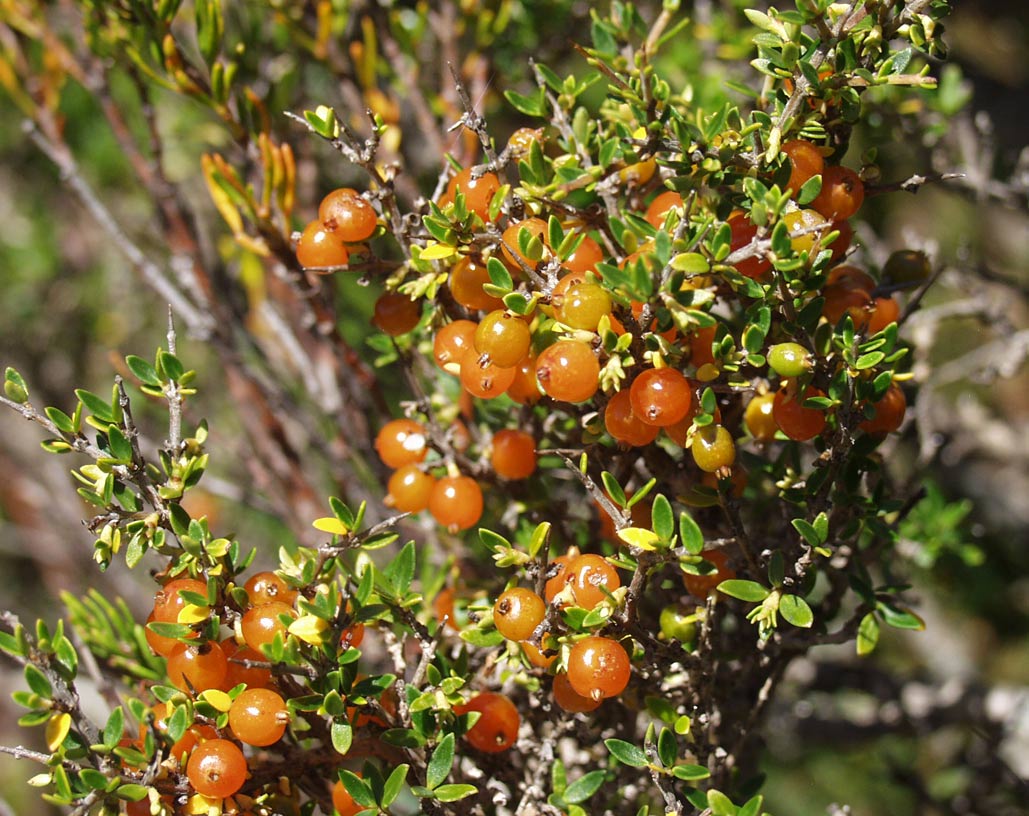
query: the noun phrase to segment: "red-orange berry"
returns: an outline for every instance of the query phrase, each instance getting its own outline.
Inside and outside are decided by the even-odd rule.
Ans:
[[[605,426],[608,433],[617,441],[633,447],[641,447],[653,442],[660,430],[658,426],[647,424],[634,414],[631,403],[630,393],[626,388],[612,395],[605,409],[604,416]]]
[[[207,583],[198,579],[186,578],[179,578],[171,581],[156,593],[154,600],[153,615],[153,620],[159,622],[174,623],[178,622],[178,615],[186,605],[186,601],[179,592],[190,592],[207,598]]]
[[[875,288],[876,284],[874,279],[865,271],[851,265],[841,265],[832,269],[827,277],[826,286],[844,289],[860,289],[870,294]]]
[[[529,234],[545,244],[547,239],[547,223],[539,218],[532,217],[513,223],[505,229],[502,235],[503,244],[501,255],[513,271],[520,272],[523,264],[531,268],[535,268],[537,262],[523,255],[520,248],[519,235],[522,229],[528,230]]]
[[[541,597],[527,588],[515,587],[502,593],[493,606],[494,623],[498,631],[508,640],[520,641],[527,640],[546,615],[546,605]]]
[[[841,284],[834,284],[825,287],[823,291],[824,302],[822,313],[830,323],[834,325],[840,321],[844,315],[849,314],[856,328],[861,328],[868,323],[868,311],[872,302],[870,295],[864,289],[856,288],[851,288]]]
[[[597,701],[619,695],[626,687],[630,678],[631,668],[629,657],[624,648],[616,641],[601,636],[589,636],[578,641],[572,646],[567,663],[567,676],[572,689],[579,695]]]
[[[330,271],[335,268],[348,265],[349,253],[338,233],[329,230],[318,220],[314,220],[305,227],[297,244],[296,259],[303,268]]]
[[[342,781],[337,780],[334,784],[332,790],[332,800],[337,816],[354,816],[366,809],[363,805],[358,804],[353,798],[347,790]]]
[[[649,205],[644,216],[645,220],[656,229],[661,229],[664,224],[668,211],[676,207],[682,207],[684,203],[681,194],[672,190],[667,190],[658,194]]]
[[[167,660],[167,674],[170,682],[176,687],[187,691],[192,689],[198,692],[210,689],[217,689],[223,684],[227,671],[227,659],[219,644],[215,642],[206,642],[199,645],[180,643],[169,653]]]
[[[521,645],[522,649],[526,657],[531,664],[537,668],[548,669],[556,659],[557,655],[556,651],[552,650],[549,656],[544,654],[543,650],[527,640],[522,640]]]
[[[713,571],[702,574],[683,573],[683,579],[686,590],[695,597],[702,600],[706,598],[708,594],[714,591],[721,582],[735,578],[736,573],[729,564],[729,557],[723,550],[702,550],[700,556],[715,567]]]
[[[246,760],[240,749],[232,742],[222,739],[213,739],[202,743],[193,750],[187,765],[187,776],[194,790],[203,796],[219,799],[234,795],[242,786],[248,773]]]
[[[593,239],[587,235],[582,240],[578,247],[564,260],[562,265],[573,274],[584,274],[588,272],[595,272],[597,264],[603,260],[603,252],[599,244]]]
[[[480,354],[488,355],[491,362],[500,368],[510,368],[519,363],[527,354],[531,339],[531,333],[525,320],[511,312],[504,310],[497,310],[485,316],[476,329],[473,340],[474,349]]]
[[[485,692],[474,697],[466,703],[455,706],[453,710],[459,715],[475,711],[480,713],[480,717],[464,737],[474,749],[487,753],[499,753],[509,748],[516,741],[520,724],[520,717],[516,707],[506,696],[490,692]]]
[[[491,282],[486,265],[477,257],[467,256],[457,262],[450,271],[449,286],[451,294],[457,303],[473,311],[490,311],[504,308],[502,300],[486,293],[482,286]]]
[[[425,428],[418,422],[408,419],[396,419],[385,424],[376,436],[375,447],[384,464],[392,468],[398,468],[410,464],[414,464],[423,461],[428,452],[428,442]]]
[[[468,393],[481,399],[493,399],[504,393],[514,380],[516,370],[512,367],[500,367],[487,357],[480,357],[479,353],[472,349],[467,352],[462,360],[460,372],[460,379],[462,385]]]
[[[434,358],[438,366],[452,374],[459,374],[461,363],[466,352],[473,347],[473,340],[477,324],[467,320],[456,320],[442,327],[437,333],[434,339]]]
[[[561,673],[554,676],[552,691],[554,702],[563,710],[570,713],[581,713],[595,710],[601,703],[601,699],[594,699],[590,697],[581,695],[572,687],[567,674]]]
[[[683,374],[677,370],[668,368],[647,369],[636,377],[629,390],[633,414],[646,424],[662,427],[675,424],[689,413],[692,402],[692,390],[689,382]]]
[[[448,476],[438,480],[431,493],[429,503],[429,511],[439,524],[453,532],[467,529],[478,523],[483,511],[483,498],[481,488],[473,478],[465,476]]]
[[[290,587],[284,580],[273,572],[264,571],[252,575],[247,581],[244,586],[250,605],[254,606],[274,602],[280,602],[292,605],[298,596],[298,592]]]
[[[515,374],[511,384],[506,391],[507,395],[515,402],[522,405],[533,405],[542,397],[536,375],[536,357],[529,354],[514,367]]]
[[[375,230],[377,218],[374,208],[357,191],[350,188],[340,188],[326,195],[319,207],[319,218],[325,229],[335,234],[337,238],[348,243],[361,242],[371,237]]]
[[[383,293],[374,304],[372,323],[378,328],[390,336],[398,336],[411,331],[418,323],[421,317],[421,304],[398,292]]]
[[[494,434],[492,446],[491,462],[497,475],[507,479],[525,479],[536,470],[536,443],[534,437],[526,431],[510,429],[503,429]]]
[[[688,342],[690,350],[690,363],[698,369],[705,365],[713,365],[715,361],[713,349],[717,326],[697,328],[688,338]]]
[[[256,651],[260,651],[262,646],[272,643],[278,634],[285,640],[287,633],[288,624],[281,621],[280,617],[284,615],[292,619],[297,617],[296,611],[288,604],[281,602],[272,602],[253,607],[245,612],[241,621],[241,631],[247,646]]]
[[[567,568],[567,582],[570,586],[575,605],[587,609],[592,609],[605,600],[609,594],[620,588],[621,584],[617,570],[603,557],[593,554],[583,554],[571,561]]]
[[[449,200],[454,200],[458,191],[464,195],[466,208],[480,217],[484,221],[490,221],[489,212],[490,204],[495,194],[501,186],[498,178],[493,172],[486,172],[479,174],[477,178],[473,178],[473,169],[469,167],[458,172],[448,183],[446,194]]]
[[[788,387],[778,390],[773,400],[773,416],[780,430],[789,438],[798,441],[806,441],[820,434],[826,425],[825,412],[816,408],[805,408],[803,402],[808,398],[826,396],[819,389],[809,386],[801,397],[795,389]]]
[[[227,671],[221,689],[227,691],[232,689],[241,684],[245,684],[249,688],[266,688],[272,684],[272,674],[269,668],[255,666],[249,667],[240,662],[244,660],[266,662],[268,658],[248,646],[240,646],[233,637],[222,640],[220,645],[227,659]]]
[[[599,362],[588,344],[576,340],[560,340],[543,350],[538,356],[536,366],[536,376],[544,392],[556,400],[567,402],[582,402],[591,398],[597,391],[599,384],[598,380],[600,369]]]
[[[257,688],[244,690],[233,700],[228,712],[229,726],[236,738],[249,745],[261,747],[273,744],[281,738],[289,722],[289,717],[284,700],[277,692],[266,689]]]
[[[871,307],[871,314],[868,319],[866,330],[869,334],[876,334],[898,320],[900,316],[900,306],[894,297],[875,297]]]
[[[430,496],[436,480],[432,475],[424,472],[415,464],[410,464],[397,469],[390,477],[387,487],[388,494],[387,503],[400,512],[417,513],[427,508]]]
[[[903,421],[906,411],[906,399],[899,385],[893,383],[882,398],[874,404],[875,414],[871,419],[866,419],[859,424],[860,429],[871,435],[884,435],[898,430]]]
[[[737,210],[732,213],[728,220],[731,231],[730,250],[734,252],[750,244],[757,235],[758,227],[752,223],[743,211]],[[735,264],[737,271],[746,277],[754,279],[760,278],[771,269],[771,263],[759,253]]]
[[[809,142],[797,139],[788,141],[782,144],[781,150],[789,159],[791,172],[787,187],[795,199],[804,183],[813,177],[822,174],[824,167],[824,159],[821,153],[815,145]]]
[[[810,204],[812,208],[829,220],[836,221],[846,220],[855,214],[862,205],[864,197],[864,185],[855,171],[842,166],[832,166],[824,169],[822,176],[822,185],[820,193]]]

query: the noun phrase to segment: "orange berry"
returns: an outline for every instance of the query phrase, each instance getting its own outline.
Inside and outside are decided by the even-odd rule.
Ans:
[[[827,277],[826,286],[836,287],[844,289],[860,289],[870,294],[876,286],[875,280],[866,272],[856,267],[848,265],[841,265],[832,269]]]
[[[797,139],[788,141],[782,144],[781,150],[789,159],[791,172],[787,187],[795,198],[804,184],[813,177],[822,174],[824,167],[824,159],[821,153],[815,145],[809,142]]]
[[[603,260],[603,252],[599,244],[593,239],[587,235],[582,240],[578,247],[565,259],[562,266],[574,274],[584,274],[588,272],[595,272],[597,264]]]
[[[233,700],[228,712],[229,726],[236,738],[249,745],[261,747],[273,744],[281,738],[289,721],[289,717],[284,700],[277,692],[266,689],[257,688],[244,690]]]
[[[337,816],[355,816],[366,809],[363,805],[358,804],[351,796],[344,785],[342,781],[338,780],[334,784],[332,790],[332,800]]]
[[[609,594],[620,588],[621,584],[617,570],[603,557],[593,554],[583,554],[571,561],[567,567],[567,582],[570,586],[575,605],[587,609],[592,609],[605,600]]]
[[[473,347],[473,340],[477,324],[467,320],[456,320],[442,327],[437,333],[434,339],[434,358],[438,366],[452,374],[459,374],[459,369],[465,353]]]
[[[581,695],[572,687],[566,673],[556,674],[553,681],[552,692],[554,701],[560,708],[569,713],[581,713],[595,710],[601,704],[601,700]]]
[[[145,637],[147,642],[151,649],[155,654],[167,657],[171,652],[181,641],[176,638],[162,636],[153,631],[147,626],[145,629]],[[153,612],[148,617],[146,623],[149,624],[156,621]],[[200,633],[192,632],[186,636],[190,639],[194,639],[198,637]]]
[[[460,376],[461,384],[467,392],[481,399],[493,399],[504,393],[514,380],[516,371],[514,367],[501,367],[486,357],[481,357],[477,351],[472,349],[467,351],[461,361]]]
[[[558,569],[554,575],[546,581],[544,591],[545,599],[548,604],[552,602],[554,598],[566,585],[570,577],[569,566],[576,556],[569,554],[555,557],[551,562],[551,566],[557,565]]]
[[[166,670],[169,680],[174,686],[185,691],[192,689],[198,692],[210,689],[217,689],[223,684],[227,671],[227,659],[219,644],[215,642],[207,642],[199,645],[180,643],[168,654]]]
[[[481,354],[487,354],[494,365],[503,368],[509,368],[519,363],[527,354],[531,339],[531,333],[525,320],[511,312],[501,309],[492,312],[484,317],[477,327],[473,339],[474,350]]]
[[[273,602],[253,607],[245,612],[241,621],[241,630],[247,646],[256,651],[260,651],[262,646],[273,642],[277,634],[286,639],[288,624],[281,622],[280,617],[285,615],[292,619],[297,617],[296,611],[288,604],[281,602]]]
[[[616,641],[601,636],[587,636],[573,645],[569,654],[567,664],[567,676],[572,689],[581,696],[597,701],[619,695],[626,687],[630,678],[631,668],[629,657],[624,648]]]
[[[812,208],[829,220],[838,221],[846,220],[855,214],[862,205],[864,197],[864,185],[855,171],[842,166],[831,166],[824,169],[822,176],[822,185],[820,193],[810,204]]]
[[[465,738],[473,748],[486,753],[499,753],[509,748],[516,741],[520,724],[520,717],[517,709],[508,697],[500,694],[485,692],[474,697],[467,702],[454,707],[455,714],[462,715],[469,712],[480,712],[480,717],[466,734]]]
[[[860,328],[866,325],[869,317],[867,311],[872,302],[870,295],[864,289],[856,288],[849,288],[846,284],[838,283],[824,287],[823,293],[824,301],[822,313],[833,326],[840,321],[844,315],[849,314],[856,328]]]
[[[475,213],[484,221],[490,221],[489,212],[490,203],[501,185],[497,176],[491,172],[480,173],[477,178],[473,178],[473,169],[469,167],[460,171],[449,181],[446,192],[447,200],[454,200],[457,192],[461,192],[465,198],[465,204],[468,211]]]
[[[190,783],[196,792],[204,796],[219,799],[234,795],[243,786],[247,773],[247,762],[240,749],[232,742],[222,739],[213,739],[202,743],[193,750],[187,765],[187,775]]]
[[[583,402],[591,398],[597,391],[600,368],[599,362],[588,344],[576,340],[560,340],[545,349],[538,355],[536,366],[536,376],[544,392],[556,400],[568,402]]]
[[[275,602],[280,602],[292,605],[300,593],[293,589],[281,578],[273,572],[265,571],[256,573],[249,578],[244,586],[250,605],[255,606]]]
[[[319,219],[327,230],[335,233],[336,237],[348,243],[354,243],[364,241],[373,235],[376,227],[377,218],[374,208],[356,190],[349,188],[340,188],[325,196],[319,206]]]
[[[535,667],[543,669],[548,669],[557,658],[557,653],[553,651],[549,656],[545,655],[542,649],[536,646],[528,640],[522,640],[521,646],[524,653],[529,662]]]
[[[473,478],[465,476],[448,476],[438,480],[433,488],[429,502],[429,510],[437,522],[453,532],[467,529],[478,523],[483,511],[483,498],[481,488]]]
[[[734,252],[750,244],[757,234],[759,228],[752,223],[743,211],[737,210],[732,213],[728,220],[731,231],[730,250]],[[760,278],[772,268],[772,263],[759,254],[745,259],[736,264],[737,271],[743,276],[754,279]]]
[[[336,268],[346,266],[349,258],[349,253],[338,234],[328,229],[318,220],[314,220],[305,227],[297,244],[296,259],[303,268],[330,271]]]
[[[715,360],[712,349],[716,334],[717,326],[697,328],[688,338],[690,353],[690,363],[698,369],[705,365],[713,365]]]
[[[536,470],[536,443],[532,435],[527,432],[519,430],[505,429],[494,433],[491,460],[494,471],[500,476],[506,479],[525,479]]]
[[[894,297],[876,297],[873,302],[871,315],[868,320],[866,329],[869,334],[876,334],[898,320],[900,316],[900,306]]]
[[[898,384],[892,383],[882,398],[874,404],[875,414],[871,419],[866,419],[859,424],[859,428],[870,435],[884,435],[898,430],[903,421],[906,411],[906,398]]]
[[[465,256],[456,263],[450,271],[449,284],[450,291],[455,301],[466,308],[475,311],[491,311],[503,308],[503,301],[485,292],[482,286],[491,282],[486,265],[478,258],[471,256]]]
[[[715,566],[715,570],[702,575],[698,574],[683,573],[683,579],[686,590],[695,597],[702,600],[706,598],[708,594],[714,591],[721,582],[735,578],[736,573],[729,564],[729,557],[723,550],[702,550],[700,556]]]
[[[647,369],[637,376],[630,387],[629,392],[633,415],[646,424],[661,427],[675,424],[689,413],[692,401],[692,390],[689,382],[683,374],[677,370],[668,368]]]
[[[177,623],[179,614],[186,605],[186,600],[178,593],[188,592],[207,597],[207,583],[198,579],[186,578],[179,578],[171,581],[159,590],[154,597],[153,620],[158,622]]]
[[[505,229],[502,235],[502,257],[516,273],[522,271],[522,264],[534,269],[537,262],[523,255],[520,248],[519,237],[520,232],[523,228],[528,230],[531,235],[546,244],[548,231],[546,222],[539,218],[531,217],[521,221],[513,223]]]
[[[784,388],[776,392],[773,401],[773,416],[780,430],[789,438],[798,441],[806,441],[820,434],[827,424],[824,411],[814,408],[807,408],[803,406],[804,399],[825,396],[824,392],[810,386],[805,391],[803,397],[799,397],[791,388]]]
[[[650,203],[645,213],[644,219],[656,229],[661,229],[664,224],[668,211],[676,207],[682,207],[684,203],[681,194],[672,190],[665,190],[657,195]]]
[[[536,375],[536,359],[533,355],[529,354],[520,361],[514,368],[515,373],[511,384],[506,391],[507,395],[515,402],[522,405],[533,405],[540,399],[541,394]]]
[[[605,409],[604,416],[605,426],[608,433],[617,441],[633,447],[641,447],[653,442],[660,430],[657,426],[645,423],[634,414],[628,389],[623,389],[612,396]]]
[[[384,464],[392,468],[398,468],[405,465],[420,463],[428,454],[428,442],[425,428],[418,422],[408,419],[397,419],[386,423],[380,430],[375,441],[375,447]]]
[[[498,631],[508,640],[520,641],[527,640],[546,615],[546,604],[536,593],[526,588],[515,587],[502,593],[493,606],[494,623]]]
[[[240,646],[233,637],[222,640],[220,645],[227,659],[227,673],[220,689],[227,691],[232,689],[241,684],[245,684],[249,688],[266,688],[272,684],[272,674],[270,669],[262,667],[248,667],[239,661],[246,660],[266,662],[265,656],[257,651],[247,646]]]
[[[415,464],[401,466],[390,477],[387,488],[389,504],[398,511],[414,513],[420,512],[428,507],[429,499],[436,480],[432,475],[424,472]]]
[[[384,294],[377,299],[374,305],[372,323],[378,328],[390,336],[398,336],[411,331],[418,323],[421,317],[421,304],[417,301],[411,300],[408,296],[398,292],[390,292]]]

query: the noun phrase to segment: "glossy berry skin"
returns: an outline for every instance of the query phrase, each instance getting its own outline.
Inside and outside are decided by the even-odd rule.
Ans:
[[[397,292],[384,293],[377,299],[374,305],[372,323],[378,328],[387,334],[395,337],[408,333],[417,325],[421,317],[421,306],[417,301],[413,301],[405,295]]]
[[[446,192],[446,200],[453,201],[458,191],[464,195],[466,208],[477,215],[484,221],[490,221],[489,212],[490,203],[501,185],[497,176],[491,172],[481,173],[477,178],[473,178],[473,171],[471,167],[462,170],[449,181]]]
[[[262,646],[273,642],[277,634],[286,639],[288,625],[281,622],[280,616],[285,615],[292,619],[297,618],[297,613],[290,605],[280,602],[274,602],[253,607],[243,614],[241,625],[241,630],[247,646],[256,651],[260,651]]]
[[[681,194],[672,190],[667,190],[658,194],[649,205],[644,216],[645,220],[656,229],[661,229],[664,224],[668,211],[676,207],[682,207],[684,203]]]
[[[514,158],[524,158],[530,154],[533,143],[542,142],[543,132],[542,128],[538,129],[523,127],[516,130],[510,137],[507,144],[507,149]]]
[[[856,328],[863,328],[868,322],[869,315],[868,311],[872,304],[872,300],[868,292],[859,288],[850,288],[844,284],[837,283],[825,287],[823,291],[824,302],[822,313],[831,324],[836,325],[846,314],[850,316]]]
[[[575,403],[589,400],[597,392],[600,367],[597,358],[587,344],[576,340],[560,340],[542,351],[537,358],[536,369],[537,378],[544,392],[556,400]]]
[[[866,272],[852,265],[841,265],[832,269],[827,277],[826,286],[844,289],[860,289],[870,294],[876,288],[876,281]]]
[[[516,587],[505,591],[498,598],[493,607],[494,623],[498,631],[508,640],[521,641],[528,639],[536,628],[544,619],[546,612],[546,604],[536,593],[526,588]]]
[[[244,586],[250,605],[255,606],[267,603],[280,602],[292,605],[300,593],[293,589],[281,578],[273,572],[265,571],[256,573],[249,578]]]
[[[900,318],[900,306],[894,297],[876,297],[871,306],[871,312],[865,329],[869,335],[876,334]]]
[[[510,429],[503,429],[494,434],[492,446],[491,463],[496,474],[506,479],[525,479],[536,470],[536,443],[534,437],[526,431]]]
[[[712,349],[718,326],[710,326],[696,329],[689,337],[690,363],[698,369],[706,365],[714,365],[715,359]]]
[[[567,568],[567,582],[570,586],[575,605],[587,609],[593,609],[607,598],[608,593],[612,593],[621,587],[621,583],[617,570],[603,557],[593,554],[583,554],[571,561]]]
[[[337,780],[334,784],[332,790],[332,802],[337,816],[354,816],[366,809],[363,805],[358,804],[351,796],[345,787],[342,781]]]
[[[461,715],[471,712],[480,712],[480,717],[464,736],[468,743],[475,749],[485,753],[497,753],[507,750],[516,741],[520,724],[520,716],[515,706],[506,696],[490,692],[485,692],[474,697],[466,703],[455,706],[453,710],[456,714]]]
[[[750,244],[757,234],[759,228],[752,223],[744,212],[737,210],[731,214],[728,220],[731,229],[730,250],[734,252]],[[773,266],[765,257],[756,256],[747,258],[735,264],[737,270],[740,274],[752,279],[762,278]]]
[[[573,645],[568,656],[567,667],[567,676],[572,689],[581,696],[597,701],[619,695],[626,687],[630,678],[631,668],[629,657],[624,648],[616,641],[600,636],[587,636]]]
[[[227,659],[219,644],[215,642],[207,642],[199,645],[180,643],[172,650],[167,659],[167,672],[169,680],[174,686],[185,691],[192,689],[198,692],[218,688],[223,684],[227,671]]]
[[[283,698],[275,691],[257,688],[244,690],[233,701],[228,711],[229,727],[237,739],[249,745],[261,747],[273,744],[281,738],[290,719]]]
[[[434,615],[441,627],[446,626],[454,631],[458,630],[455,612],[455,593],[453,588],[449,587],[443,587],[433,600],[432,605]]]
[[[557,657],[557,653],[551,649],[549,656],[544,654],[543,650],[527,640],[523,640],[521,643],[522,650],[530,664],[538,668],[547,669],[553,664]]]
[[[437,333],[434,339],[433,355],[438,366],[452,374],[459,374],[461,363],[466,352],[473,347],[473,340],[477,324],[467,320],[456,320],[442,327]]]
[[[606,430],[616,441],[632,447],[641,447],[653,442],[660,430],[657,426],[645,423],[633,413],[630,395],[628,389],[623,389],[612,396],[605,409],[604,416]]]
[[[659,627],[664,638],[671,640],[676,640],[688,645],[693,643],[697,634],[696,615],[690,615],[675,605],[668,605],[662,609],[659,618]]]
[[[480,259],[467,256],[457,262],[451,270],[449,280],[450,292],[456,302],[472,311],[491,311],[504,308],[502,300],[486,293],[482,287],[491,282],[486,265]]]
[[[819,435],[826,426],[826,418],[823,410],[803,407],[803,401],[808,398],[825,396],[823,392],[809,385],[802,398],[788,388],[780,389],[773,398],[773,416],[780,430],[788,437],[796,441],[807,441]]]
[[[436,480],[432,475],[424,472],[415,464],[399,467],[391,476],[387,485],[389,503],[396,511],[415,513],[420,512],[428,507],[429,499]]]
[[[831,262],[835,263],[842,259],[851,245],[854,235],[853,229],[846,220],[833,222],[830,227],[829,232],[839,231],[839,236],[827,246],[832,251]]]
[[[377,217],[374,209],[356,190],[349,188],[340,188],[326,195],[319,207],[319,219],[327,230],[334,232],[339,239],[349,243],[365,241],[372,236],[376,227]]]
[[[701,600],[706,599],[707,595],[715,591],[718,585],[724,581],[735,578],[736,574],[729,564],[728,554],[721,550],[714,549],[702,551],[699,555],[715,566],[715,571],[702,575],[683,573],[683,579],[686,590],[695,597]]]
[[[267,662],[267,658],[262,654],[246,646],[241,646],[231,637],[221,641],[220,645],[227,659],[227,671],[221,689],[226,692],[241,684],[245,684],[248,689],[257,688],[266,688],[272,685],[272,674],[270,669],[261,667],[248,667],[237,661],[247,660]]]
[[[296,259],[303,268],[328,271],[348,265],[349,253],[338,234],[325,228],[320,220],[311,221],[304,229],[296,246]]]
[[[830,231],[831,226],[825,217],[813,209],[804,209],[786,213],[783,217],[791,237],[791,247],[798,254],[803,252],[812,253],[822,236]]]
[[[595,332],[602,317],[610,313],[612,306],[611,297],[603,287],[594,283],[585,282],[570,287],[559,303],[555,302],[557,320],[575,329]]]
[[[547,223],[540,218],[530,217],[519,222],[515,222],[506,228],[502,235],[503,242],[501,255],[511,269],[517,273],[523,271],[523,264],[531,268],[535,268],[537,262],[523,255],[520,248],[519,237],[521,229],[527,229],[531,235],[546,244],[547,234]]]
[[[684,418],[689,413],[692,403],[692,389],[686,377],[678,370],[667,368],[647,369],[636,377],[629,389],[631,404],[634,415],[646,424],[662,427],[672,425]]]
[[[551,603],[558,593],[567,585],[570,574],[568,568],[570,564],[577,556],[569,554],[556,557],[551,560],[550,569],[557,564],[557,570],[553,576],[546,581],[544,592],[545,599],[548,604]]]
[[[375,448],[384,464],[392,468],[398,468],[405,465],[420,463],[428,453],[427,437],[425,429],[420,423],[409,419],[397,419],[386,423],[378,433],[375,442]]]
[[[483,498],[481,488],[473,478],[465,476],[448,476],[438,480],[430,496],[428,509],[437,522],[452,532],[468,529],[477,523],[481,517],[483,509]]]
[[[234,795],[242,786],[246,778],[247,770],[246,760],[241,751],[234,743],[223,739],[213,739],[202,743],[193,750],[187,765],[187,776],[194,790],[204,796],[219,799]]]
[[[781,377],[797,377],[807,372],[811,366],[811,353],[798,343],[789,342],[774,345],[768,350],[767,360],[772,369]]]
[[[691,453],[696,464],[703,471],[713,473],[725,467],[731,466],[735,460],[735,444],[731,435],[722,425],[712,424],[698,429],[693,438],[691,446]]]
[[[500,367],[487,357],[481,356],[475,349],[468,350],[461,362],[460,375],[461,384],[469,394],[482,399],[492,399],[502,395],[513,382],[516,372],[514,367]]]
[[[763,394],[755,395],[748,404],[744,412],[744,422],[751,435],[757,440],[763,442],[768,442],[773,440],[778,429],[773,414],[774,393],[770,392]]]
[[[477,326],[473,339],[474,350],[481,354],[487,354],[494,365],[503,368],[513,367],[525,357],[529,349],[531,335],[527,322],[511,312],[504,310],[497,310],[487,315]]]
[[[824,159],[821,153],[815,145],[809,142],[797,139],[788,141],[782,144],[781,151],[789,158],[791,173],[787,186],[795,199],[803,184],[814,176],[822,174],[824,169]]]
[[[883,435],[897,431],[900,427],[906,413],[906,399],[902,390],[897,383],[892,383],[883,398],[874,404],[875,414],[871,419],[866,419],[859,424],[859,428],[869,435]]]
[[[506,391],[508,397],[520,405],[532,405],[539,401],[541,394],[536,375],[536,358],[529,354],[514,367],[515,374],[511,384]]]
[[[592,711],[600,706],[601,700],[581,695],[572,687],[567,674],[561,673],[554,676],[552,691],[553,698],[558,707],[569,713],[583,713]]]
[[[585,235],[577,248],[562,262],[562,266],[574,274],[584,274],[588,272],[595,272],[597,264],[603,260],[603,252],[599,244],[591,236]]]
[[[197,579],[187,578],[179,578],[171,581],[155,594],[152,617],[155,622],[177,623],[179,614],[188,602],[179,593],[184,591],[207,597],[207,583]]]
[[[848,219],[860,209],[864,198],[864,185],[855,171],[841,166],[826,167],[822,175],[822,187],[818,196],[809,205],[827,219],[835,221]]]

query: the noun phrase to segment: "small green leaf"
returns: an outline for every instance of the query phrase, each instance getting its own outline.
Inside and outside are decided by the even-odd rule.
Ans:
[[[75,423],[69,416],[55,407],[49,406],[44,408],[44,412],[47,416],[61,432],[68,434],[74,434],[76,431]]]
[[[606,773],[602,770],[595,770],[587,773],[567,786],[563,795],[564,800],[571,804],[578,804],[585,801],[595,794],[603,783]]]
[[[674,766],[678,751],[678,746],[673,732],[667,728],[662,728],[658,736],[658,755],[663,766],[667,768]]]
[[[884,360],[886,356],[882,351],[873,351],[860,356],[855,363],[856,370],[866,370],[874,367]]]
[[[631,767],[642,768],[648,766],[648,761],[644,752],[641,748],[622,740],[612,738],[605,740],[605,744],[611,754],[621,763]]]
[[[32,664],[26,664],[24,671],[26,682],[32,692],[41,697],[50,698],[53,692],[51,684],[43,672],[39,668]]]
[[[707,259],[702,255],[698,253],[681,253],[673,258],[671,262],[672,268],[677,271],[681,271],[689,275],[699,275],[706,274],[710,269],[710,265]]]
[[[712,816],[736,816],[737,810],[730,799],[724,794],[719,791],[711,789],[707,793],[707,800]]]
[[[23,404],[28,401],[28,389],[24,380],[18,371],[11,367],[7,367],[5,370],[4,391],[7,397],[12,401],[18,404]]]
[[[876,606],[877,611],[887,625],[896,628],[921,631],[925,629],[925,623],[921,618],[911,611],[884,601],[879,601]]]
[[[758,583],[753,581],[737,579],[730,579],[720,583],[717,588],[722,593],[741,600],[751,602],[762,602],[768,595],[770,591]]]
[[[503,289],[508,292],[512,290],[513,286],[513,279],[508,269],[498,257],[491,257],[487,263],[487,271],[491,281],[494,285]]]
[[[858,628],[856,644],[856,651],[859,656],[864,656],[870,654],[876,647],[879,639],[880,629],[878,621],[874,612],[869,612],[862,619]]]
[[[682,544],[691,555],[697,555],[703,550],[704,544],[703,532],[687,511],[681,511],[679,518],[679,533]]]
[[[134,355],[130,355],[125,358],[128,367],[141,383],[155,387],[161,387],[161,381],[157,374],[156,370],[149,362],[142,358]]]
[[[820,536],[817,529],[811,524],[803,519],[793,519],[791,522],[792,525],[804,539],[806,543],[813,547],[821,545],[824,541]]]
[[[348,722],[340,720],[334,720],[330,728],[330,735],[333,747],[340,755],[346,755],[350,749],[353,739],[353,729]]]
[[[757,795],[752,798],[739,808],[737,816],[758,816],[762,813],[763,800],[763,796]]]
[[[785,594],[780,598],[779,611],[787,622],[799,628],[811,628],[814,619],[814,615],[808,604],[798,596],[790,594]]]
[[[439,787],[446,779],[449,774],[453,764],[455,749],[455,738],[453,733],[448,733],[441,739],[428,764],[426,771],[426,785],[432,789]]]
[[[477,787],[467,784],[449,784],[442,785],[433,791],[434,796],[438,801],[445,802],[450,802],[457,801],[477,793]]]
[[[339,778],[347,791],[356,803],[364,807],[372,807],[376,805],[375,799],[370,784],[354,773],[342,768],[339,772]]]
[[[103,735],[103,744],[112,749],[116,747],[123,734],[124,728],[124,713],[122,708],[118,705],[112,712],[104,728]]]
[[[382,796],[380,804],[387,809],[398,796],[405,781],[410,767],[408,764],[399,764],[391,773],[384,783]]]
[[[683,764],[672,767],[672,774],[677,778],[686,781],[696,781],[708,778],[711,775],[709,770],[702,766],[694,764]]]
[[[654,532],[664,541],[670,541],[675,533],[675,527],[673,510],[667,498],[663,494],[658,494],[654,500],[652,508],[652,522]]]

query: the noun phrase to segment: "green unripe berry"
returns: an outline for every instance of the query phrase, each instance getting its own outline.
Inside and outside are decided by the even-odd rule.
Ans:
[[[663,608],[659,617],[659,624],[661,633],[666,639],[679,641],[690,649],[697,635],[697,614],[688,614],[680,606],[670,605]]]
[[[808,371],[811,365],[810,359],[811,355],[804,347],[799,344],[790,342],[775,345],[770,348],[767,357],[768,363],[780,377],[791,378],[800,376]]]

